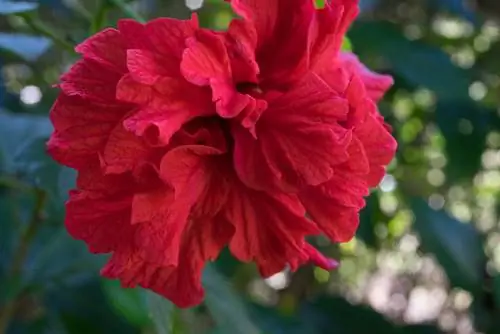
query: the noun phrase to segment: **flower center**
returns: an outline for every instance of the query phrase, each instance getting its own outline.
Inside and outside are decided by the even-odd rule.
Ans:
[[[257,96],[262,94],[263,92],[257,83],[247,82],[242,82],[235,85],[238,92],[252,96]]]

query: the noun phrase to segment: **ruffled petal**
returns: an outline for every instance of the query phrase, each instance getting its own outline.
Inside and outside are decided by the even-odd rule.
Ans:
[[[235,126],[232,130],[235,142],[234,158],[236,171],[243,182],[248,186],[255,189],[277,191],[293,191],[307,185],[318,185],[330,179],[333,174],[333,167],[347,160],[346,148],[351,139],[351,131],[338,125],[339,121],[346,120],[348,109],[346,101],[338,96],[316,76],[312,74],[299,85],[289,92],[274,98],[268,98],[269,107],[263,114],[256,125],[255,132],[256,138],[243,128]]]
[[[118,98],[141,105],[136,113],[130,115],[123,123],[126,128],[137,135],[143,137],[150,146],[163,146],[168,144],[172,135],[186,123],[197,117],[208,116],[215,113],[209,92],[190,84],[183,79],[161,76],[156,78],[151,86],[138,83],[130,76],[124,76],[118,85]]]
[[[257,34],[253,25],[248,21],[237,19],[233,19],[230,24],[227,33],[224,35],[233,74],[233,80],[237,83],[258,83],[259,66],[255,60],[255,56],[257,41]]]
[[[370,171],[367,177],[367,182],[370,187],[376,187],[385,175],[385,167],[391,162],[395,155],[397,148],[397,142],[388,130],[381,118],[380,114],[374,112],[369,114],[363,123],[359,125],[357,125],[354,132],[356,137],[362,142],[370,167]],[[376,107],[372,104],[372,109],[376,111]]]
[[[135,228],[130,224],[132,196],[132,180],[126,176],[103,176],[97,166],[79,172],[78,183],[80,190],[71,191],[69,199],[66,205],[66,211],[65,226],[72,237],[86,242],[91,252],[98,253],[107,253],[115,250],[125,243],[133,243]]]
[[[353,238],[359,225],[359,212],[360,208],[343,206],[329,196],[324,193],[324,188],[331,186],[331,191],[336,191],[335,186],[333,182],[317,187],[313,187],[303,191],[300,195],[301,200],[311,218],[316,222],[321,230],[334,242],[347,242]]]
[[[100,157],[101,165],[107,174],[115,174],[133,171],[142,161],[146,160],[151,151],[143,141],[142,138],[136,136],[124,128],[123,124],[119,123],[112,131]]]
[[[342,42],[349,27],[359,13],[358,0],[328,0],[323,9],[319,9],[315,12],[315,16],[310,31],[311,67],[315,70],[321,71],[332,66],[333,62],[337,57],[341,48]]]
[[[318,186],[306,188],[300,192],[300,199],[309,214],[327,236],[334,242],[345,242],[350,240],[354,235],[359,223],[358,213],[365,205],[364,197],[369,195],[369,190],[366,178],[370,171],[369,161],[361,141],[354,136],[347,150],[350,158],[344,163],[336,166],[334,174],[332,178],[326,182]]]
[[[393,84],[393,80],[391,76],[379,74],[371,71],[359,61],[359,59],[354,54],[350,53],[342,53],[340,57],[342,64],[347,70],[348,72],[359,75],[361,80],[365,87],[366,93],[371,100],[378,102]]]
[[[120,19],[117,23],[118,29],[122,35],[125,43],[126,43],[127,49],[151,49],[152,45],[147,33],[145,25],[132,19]]]
[[[82,55],[83,58],[100,64],[111,70],[115,70],[116,72],[121,74],[126,71],[126,44],[123,37],[119,31],[112,28],[108,28],[90,37],[76,47],[75,50]]]
[[[268,277],[284,269],[286,265],[296,261],[303,263],[309,259],[309,255],[304,249],[305,245],[304,237],[318,232],[317,227],[312,222],[305,218],[305,211],[295,196],[280,193],[270,194],[249,189],[236,181],[233,185],[223,212],[227,220],[233,224],[235,231],[229,246],[232,254],[240,260],[247,262],[252,261],[256,262],[262,275]]]
[[[219,173],[213,156],[222,154],[219,143],[207,142],[206,146],[198,145],[190,145],[180,146],[169,151],[163,158],[160,164],[159,174],[166,185],[152,192],[135,194],[132,212],[132,220],[134,224],[139,224],[136,242],[139,246],[141,255],[147,259],[163,266],[178,265],[183,234],[192,219],[195,225],[199,219],[205,220],[216,216],[226,199],[227,189],[225,182],[220,180]],[[214,140],[224,140],[223,136],[212,136]],[[201,213],[197,210],[201,207],[205,210]],[[210,212],[210,208],[218,210]]]
[[[78,96],[82,98],[93,102],[105,104],[116,104],[115,95],[116,97],[116,86],[122,75],[114,70],[114,69],[91,60],[82,59],[75,63],[70,70],[61,76],[61,82],[59,86],[66,95],[71,96]]]
[[[77,96],[69,96],[61,94],[56,101],[51,110],[50,114],[50,118],[55,130],[48,143],[48,152],[55,160],[67,166],[77,169],[81,169],[87,167],[89,162],[98,158],[98,154],[102,151],[112,130],[123,116],[128,110],[128,108],[120,105],[105,105],[98,103],[87,101]]]
[[[262,85],[268,87],[285,87],[301,78],[308,71],[309,61],[309,30],[315,11],[313,1],[295,0],[278,0],[274,1],[260,0],[230,0],[234,11],[254,26],[257,36],[256,53],[257,61],[260,67]]]
[[[190,20],[180,20],[169,18],[160,18],[152,20],[146,24],[145,32],[154,48],[156,52],[164,56],[173,60],[178,60],[174,63],[178,63],[186,46],[185,41],[189,38],[193,36],[198,29],[198,21],[197,16],[195,13]]]
[[[250,99],[248,95],[239,93],[236,89],[236,85],[233,80],[232,75],[229,57],[222,37],[209,31],[203,30],[199,30],[195,37],[188,39],[187,43],[188,47],[184,52],[181,64],[181,71],[185,78],[190,82],[198,86],[210,86],[212,93],[212,99],[216,104],[217,111],[220,116],[226,118],[233,118],[243,111],[249,103]]]
[[[215,218],[203,221],[199,220],[189,226],[183,236],[182,247],[183,260],[175,267],[170,266],[166,267],[145,260],[132,245],[124,245],[124,249],[114,253],[112,257],[101,272],[104,277],[119,279],[124,287],[134,287],[138,285],[152,290],[170,300],[178,306],[183,308],[197,305],[203,300],[204,294],[201,278],[205,263],[216,258],[232,233],[232,226],[222,219]]]

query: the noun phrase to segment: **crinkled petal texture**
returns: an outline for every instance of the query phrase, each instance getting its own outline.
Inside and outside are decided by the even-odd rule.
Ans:
[[[329,270],[338,264],[323,255],[308,242],[308,237],[324,233],[334,242],[345,242],[353,237],[359,222],[359,213],[371,188],[379,183],[396,151],[396,143],[375,104],[393,83],[390,77],[370,72],[354,55],[339,52],[343,36],[358,10],[356,0],[330,0],[322,10],[315,9],[311,0],[231,0],[232,7],[240,17],[232,21],[225,33],[199,28],[196,16],[189,20],[161,18],[143,24],[130,20],[120,20],[117,29],[107,29],[91,37],[75,49],[83,56],[60,80],[60,94],[51,111],[54,132],[48,143],[48,151],[55,160],[78,171],[77,187],[70,192],[65,221],[68,232],[75,238],[85,242],[92,253],[112,253],[101,274],[120,281],[124,287],[142,286],[162,295],[181,307],[196,305],[203,300],[202,274],[205,264],[216,259],[225,246],[238,260],[255,263],[264,278],[277,273],[288,266],[293,270],[308,262]]]

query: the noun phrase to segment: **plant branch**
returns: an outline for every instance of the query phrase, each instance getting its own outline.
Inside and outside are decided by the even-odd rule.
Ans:
[[[7,188],[29,193],[33,192],[34,190],[32,186],[13,177],[7,176],[0,176],[0,188],[4,187]]]
[[[25,261],[27,257],[30,246],[38,230],[40,223],[44,220],[43,213],[47,197],[45,192],[40,189],[34,189],[35,195],[35,204],[29,224],[26,230],[21,237],[12,262],[8,275],[13,280],[17,279],[21,273]],[[1,309],[0,318],[0,334],[5,334],[8,328],[10,322],[15,313],[17,306],[17,298],[13,298]]]

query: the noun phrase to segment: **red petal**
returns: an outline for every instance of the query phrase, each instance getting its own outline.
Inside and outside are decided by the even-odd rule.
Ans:
[[[304,237],[318,232],[315,225],[305,218],[305,211],[298,201],[294,196],[277,193],[273,194],[251,190],[242,185],[235,183],[229,195],[224,212],[226,219],[233,224],[235,231],[230,243],[230,249],[234,256],[243,261],[255,261],[259,267],[261,274],[266,277],[274,274],[284,269],[287,264],[300,259],[301,263],[308,259],[308,255],[304,250]]]
[[[393,82],[393,78],[387,75],[382,75],[371,71],[361,63],[355,55],[351,53],[342,53],[341,56],[342,66],[344,66],[350,73],[359,75],[365,87],[366,92],[369,98],[376,102],[381,99],[388,89],[392,86]]]
[[[112,131],[107,142],[101,157],[101,163],[106,173],[115,174],[131,171],[144,160],[147,159],[150,149],[143,143],[142,139],[136,136],[132,133],[126,130],[120,122]]]
[[[110,278],[119,278],[124,287],[134,287],[138,285],[150,289],[174,302],[177,306],[184,308],[200,304],[204,296],[201,280],[203,268],[207,261],[215,259],[228,240],[232,232],[231,224],[219,219],[197,221],[192,223],[184,234],[181,251],[183,258],[177,267],[166,267],[144,260],[131,245],[118,252],[116,252],[102,271],[103,276]]]
[[[138,112],[126,119],[124,123],[125,127],[139,136],[143,136],[148,143],[153,146],[159,146],[168,144],[173,134],[184,124],[197,117],[215,114],[208,92],[190,84],[183,80],[165,77],[161,77],[154,86],[145,86],[138,83],[126,76],[120,81],[118,89],[120,98],[125,98],[132,102],[143,105]]]
[[[130,211],[132,200],[131,189],[126,187],[132,184],[131,180],[125,176],[103,176],[96,167],[79,172],[78,185],[85,190],[70,192],[70,197],[66,205],[66,215],[65,224],[68,231],[74,238],[85,241],[88,245],[91,252],[98,253],[105,253],[116,250],[120,244],[133,243],[134,228],[130,223]]]
[[[106,104],[116,104],[115,98],[116,94],[116,86],[122,75],[114,70],[114,69],[91,60],[87,60],[83,59],[75,63],[68,72],[61,76],[61,82],[60,87],[65,94],[71,96],[79,96],[90,101]]]
[[[358,0],[337,0],[335,1],[327,1],[324,8],[317,10],[310,32],[311,44],[311,66],[320,71],[331,66],[336,58],[341,48],[342,42],[349,27],[359,13]]]
[[[218,172],[211,160],[210,155],[222,153],[219,150],[205,146],[182,146],[169,151],[163,158],[160,165],[161,178],[173,188],[161,188],[156,191],[134,195],[132,220],[134,224],[139,224],[136,242],[143,257],[155,263],[165,266],[178,264],[182,238],[190,218],[200,217],[199,213],[192,212],[194,208],[201,205],[210,197],[210,201],[217,203],[219,209],[225,202],[227,191],[223,190],[223,183],[217,184],[211,180],[217,176]],[[215,216],[218,212],[208,212],[204,210],[202,219],[207,219]]]
[[[210,86],[212,91],[212,99],[216,104],[218,113],[221,117],[230,118],[237,116],[248,104],[250,100],[249,96],[237,92],[235,84],[233,81],[229,58],[222,38],[214,33],[200,29],[194,38],[189,39],[187,43],[188,47],[184,52],[181,64],[181,72],[188,81],[199,86]]]
[[[238,19],[233,19],[230,24],[226,36],[226,45],[231,63],[231,67],[233,74],[233,80],[237,83],[257,83],[258,81],[259,67],[255,59],[255,52],[257,41],[257,34],[252,24],[246,21]]]
[[[77,169],[85,168],[91,160],[97,158],[99,153],[103,149],[112,130],[127,111],[129,109],[118,105],[104,105],[86,101],[76,96],[68,96],[61,94],[56,101],[50,113],[50,117],[55,129],[48,143],[48,150],[52,157],[59,162],[65,165]]]
[[[367,177],[367,182],[370,187],[374,187],[378,185],[385,174],[385,168],[393,159],[397,149],[397,142],[384,125],[383,121],[377,116],[381,115],[372,112],[362,124],[356,126],[354,134],[363,144],[370,166],[370,172]],[[372,104],[372,108],[376,111],[376,107]]]
[[[133,79],[138,82],[147,85],[154,85],[159,79],[163,77],[176,76],[179,72],[179,64],[160,58],[158,55],[146,50],[131,49],[127,51],[127,67]]]
[[[180,20],[169,18],[160,18],[149,21],[146,25],[146,34],[157,52],[165,56],[178,60],[180,59],[185,48],[185,43],[186,39],[193,36],[195,31],[198,29],[198,20],[195,13],[190,20]]]
[[[359,224],[359,207],[344,206],[335,199],[325,194],[325,190],[334,193],[339,190],[336,186],[334,182],[339,180],[338,178],[319,187],[312,187],[300,193],[300,198],[308,213],[311,217],[318,225],[321,230],[334,242],[347,242],[353,238]],[[333,189],[327,189],[330,185]]]
[[[333,167],[347,160],[346,148],[350,141],[351,135],[350,131],[339,126],[337,122],[345,119],[348,111],[346,101],[338,97],[317,77],[312,75],[291,91],[275,98],[270,99],[268,109],[262,114],[255,131],[257,138],[252,137],[246,130],[240,127],[233,127],[233,135],[235,139],[235,167],[239,176],[247,186],[255,189],[268,190],[277,188],[287,191],[295,190],[307,185],[319,185],[333,176]]]
[[[134,224],[138,224],[135,242],[138,247],[139,254],[150,262],[165,266],[177,266],[179,261],[179,257],[181,237],[186,227],[190,208],[189,203],[185,205],[179,205],[174,202],[174,195],[172,190],[165,188],[146,193],[135,195],[132,207],[132,219]]]
[[[107,68],[112,69],[121,74],[126,71],[126,52],[125,54],[126,44],[120,32],[116,29],[108,28],[90,37],[76,47],[76,51],[82,55],[84,59],[91,60],[101,64]]]
[[[312,1],[296,0],[277,0],[273,1],[263,0],[232,0],[231,4],[235,12],[254,25],[257,35],[256,55],[261,71],[261,84],[265,86],[285,86],[300,79],[307,72],[309,60],[308,35],[309,29],[315,10]]]
[[[146,29],[145,25],[139,22],[135,21],[131,19],[120,19],[118,22],[118,29],[122,35],[128,49],[149,49],[152,47]]]
[[[334,176],[328,181],[318,186],[305,188],[300,194],[300,198],[308,213],[328,237],[335,242],[345,242],[351,240],[355,233],[359,222],[359,212],[365,205],[364,197],[369,195],[368,185],[366,179],[370,171],[369,163],[366,152],[363,147],[361,141],[354,136],[348,150],[349,156],[349,160],[340,165],[336,166]]]

